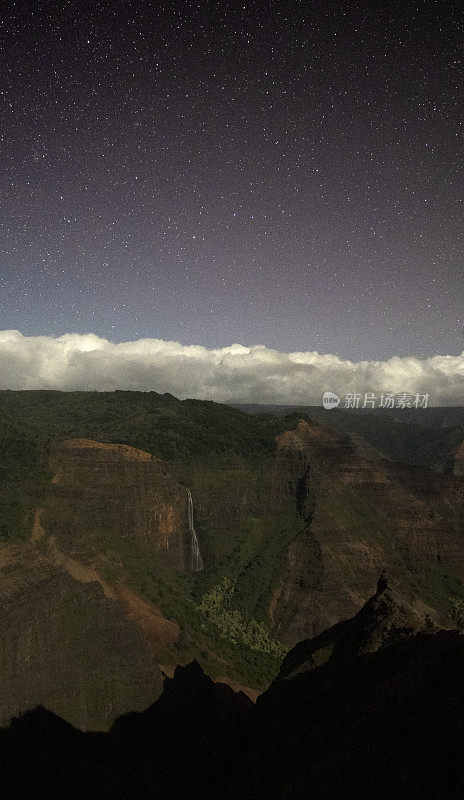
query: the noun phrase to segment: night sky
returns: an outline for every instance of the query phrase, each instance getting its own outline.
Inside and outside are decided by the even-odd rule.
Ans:
[[[91,332],[117,342],[151,337],[213,347],[262,344],[281,351],[316,350],[354,360],[459,353],[464,349],[463,206],[463,18],[456,3],[292,3],[205,3],[31,2],[4,2],[1,19],[1,92],[0,329],[17,329],[28,336]]]

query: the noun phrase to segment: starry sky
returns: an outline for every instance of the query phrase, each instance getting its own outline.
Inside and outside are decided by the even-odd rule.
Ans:
[[[0,329],[17,329],[26,335],[94,334],[118,342],[150,337],[207,347],[264,345],[283,352],[315,350],[353,360],[408,356],[456,355],[464,349],[463,204],[463,19],[456,4],[430,1],[409,3],[239,2],[39,2],[4,2],[0,18],[1,64]]]

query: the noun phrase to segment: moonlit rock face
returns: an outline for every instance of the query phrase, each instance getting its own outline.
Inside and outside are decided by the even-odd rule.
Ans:
[[[69,334],[59,337],[25,337],[18,331],[0,331],[0,387],[4,389],[121,390],[168,392],[182,399],[187,397],[226,402],[249,402],[303,405],[319,405],[328,385],[332,387],[334,394],[343,399],[347,393],[384,392],[429,394],[429,405],[460,405],[464,396],[464,353],[457,356],[435,356],[427,359],[394,357],[386,361],[343,362],[337,356],[311,351],[307,353],[286,353],[260,345],[246,347],[239,345],[214,350],[155,339],[115,343],[92,334]]]

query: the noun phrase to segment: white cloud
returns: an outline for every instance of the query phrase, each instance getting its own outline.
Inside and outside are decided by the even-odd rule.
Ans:
[[[320,404],[323,392],[330,389],[343,397],[347,392],[381,391],[430,393],[430,405],[464,405],[464,352],[458,356],[436,356],[426,359],[411,357],[394,357],[384,361],[349,362],[334,355],[321,355],[314,351],[285,353],[259,345],[248,347],[236,344],[226,348],[212,349],[156,339],[143,339],[132,342],[114,343],[92,334],[67,334],[56,338],[45,336],[24,337],[19,331],[2,331],[0,335],[0,389],[108,390],[123,389],[169,392],[180,398],[193,397],[218,401],[299,404]]]

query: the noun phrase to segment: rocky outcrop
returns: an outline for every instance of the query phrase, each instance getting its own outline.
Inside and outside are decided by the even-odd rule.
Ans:
[[[305,526],[289,544],[284,568],[270,606],[270,614],[280,637],[290,646],[305,636],[314,635],[355,613],[372,593],[379,573],[386,568],[407,595],[415,594],[417,603],[425,608],[433,619],[445,625],[448,596],[453,593],[452,581],[464,581],[464,547],[461,536],[464,504],[464,479],[446,478],[426,468],[395,464],[351,436],[339,436],[330,430],[302,420],[294,431],[288,431],[276,438],[278,449],[275,462],[275,481],[277,499],[292,496]]]
[[[290,647],[306,636],[313,636],[356,613],[372,594],[381,571],[387,569],[407,599],[415,595],[414,603],[440,625],[448,625],[449,597],[461,595],[464,581],[464,477],[441,475],[427,468],[393,462],[355,433],[340,435],[320,425],[301,419],[294,428],[277,435],[275,451],[257,468],[225,471],[211,488],[207,472],[203,485],[195,490],[200,531],[209,546],[207,557],[209,569],[236,569],[236,601],[242,614],[251,618],[264,612],[276,635]]]
[[[256,725],[252,732],[253,752],[243,769],[252,768],[255,796],[277,800],[312,797],[324,800],[339,798],[448,798],[460,796],[464,785],[462,736],[464,732],[464,689],[454,681],[464,665],[464,637],[456,631],[439,631],[409,605],[383,580],[376,593],[355,618],[339,625],[314,640],[300,643],[285,659],[278,680],[257,701]],[[239,798],[249,796],[243,788],[236,793]]]
[[[45,511],[42,517],[42,524],[48,532],[59,540],[61,549],[70,552],[77,543],[81,551],[89,547],[94,532],[108,531],[119,538],[132,540],[148,552],[157,554],[162,564],[173,570],[183,570],[188,560],[187,492],[168,473],[162,462],[151,454],[123,444],[110,444],[84,439],[68,439],[56,446],[51,462],[54,477],[44,504]]]
[[[373,592],[379,573],[387,568],[406,598],[414,593],[416,607],[444,626],[447,622],[448,598],[460,590],[457,581],[464,580],[464,547],[459,531],[464,515],[464,478],[440,475],[425,468],[394,464],[354,435],[341,436],[324,427],[301,419],[296,428],[276,436],[276,449],[260,470],[247,467],[213,475],[213,484],[205,471],[202,486],[194,486],[196,520],[207,567],[220,570],[223,552],[230,563],[243,564],[236,578],[238,608],[245,618],[265,613],[276,635],[289,646],[308,636],[313,636],[356,613]],[[94,575],[120,606],[150,634],[157,655],[176,641],[180,631],[174,620],[167,620],[138,596],[129,604],[126,555],[118,556],[111,543],[126,541],[142,552],[155,555],[162,567],[172,571],[188,566],[187,495],[185,489],[170,476],[162,462],[147,453],[127,446],[73,439],[57,445],[52,461],[54,479],[41,503],[40,524],[46,537],[75,576]],[[126,588],[115,591],[115,581],[102,582],[108,569],[116,566]],[[249,528],[250,543],[240,539]],[[108,548],[116,553],[108,565]],[[250,553],[244,561],[241,548]]]
[[[314,663],[322,640],[303,642],[286,656],[279,679],[253,704],[245,696],[212,682],[196,663],[177,668],[158,701],[143,712],[121,716],[107,734],[80,733],[44,708],[37,708],[0,731],[0,791],[9,798],[32,797],[50,800],[66,797],[99,800],[118,797],[141,800],[157,797],[191,800],[317,800],[373,798],[380,800],[448,800],[461,797],[464,789],[464,690],[461,677],[464,666],[464,636],[457,631],[437,631],[383,577],[374,596],[354,618],[325,632],[326,642],[332,642],[332,654],[322,663]]]
[[[439,629],[433,622],[426,607],[412,597],[408,599],[382,575],[377,584],[377,591],[353,618],[343,621],[324,631],[314,638],[299,642],[285,657],[276,684],[318,668],[324,664],[332,666],[347,663],[354,658],[365,653],[373,653],[390,644],[398,642],[419,633],[436,633]]]
[[[160,569],[184,570],[186,557],[187,493],[167,472],[161,460],[130,446],[102,443],[87,439],[68,439],[55,446],[51,461],[52,481],[43,485],[33,519],[28,543],[0,546],[0,597],[2,601],[0,674],[4,688],[0,705],[0,723],[6,724],[12,716],[42,703],[79,728],[107,728],[116,716],[130,709],[143,709],[160,693],[162,681],[156,658],[174,646],[181,632],[176,620],[168,620],[150,601],[135,590],[130,560],[153,556]]]
[[[180,570],[186,566],[187,504],[187,493],[168,473],[162,461],[149,453],[121,444],[108,444],[87,439],[69,439],[57,445],[51,464],[54,474],[50,493],[51,505],[55,512],[50,532],[55,535],[62,519],[62,529],[58,533],[63,544],[71,546],[73,540],[91,535],[92,529],[109,530],[116,536],[131,539],[147,551],[157,553],[164,564],[170,568]],[[85,509],[82,514],[74,513],[77,505]]]
[[[118,715],[134,708],[144,709],[162,690],[162,676],[147,635],[104,591],[98,582],[76,580],[47,550],[33,544],[7,545],[0,545],[0,671],[1,681],[0,704],[0,724],[6,725],[13,716],[42,704],[81,729],[107,728]]]
[[[464,477],[440,475],[425,468],[402,465],[383,458],[356,435],[341,436],[308,420],[288,421],[295,428],[277,435],[274,447],[256,455],[194,461],[181,468],[173,462],[169,471],[160,460],[137,448],[85,439],[68,439],[52,447],[52,481],[41,485],[31,532],[33,544],[40,545],[63,571],[84,585],[99,583],[105,597],[115,603],[125,619],[136,623],[163,664],[174,667],[180,654],[175,646],[181,630],[191,630],[189,618],[197,613],[188,594],[178,598],[184,587],[171,574],[188,568],[187,492],[180,480],[191,485],[195,506],[195,521],[205,562],[205,577],[219,584],[226,573],[235,582],[231,611],[238,611],[244,620],[255,619],[271,628],[271,633],[290,647],[303,638],[314,636],[356,613],[373,592],[379,573],[387,567],[405,598],[414,593],[414,608],[445,626],[450,597],[460,596],[464,579]],[[247,674],[234,671],[233,659],[221,651],[222,639],[208,641],[200,620],[195,642],[198,652],[212,653],[224,676],[229,671],[234,681],[262,689],[262,683],[251,683]]]
[[[228,686],[215,683],[205,675],[195,661],[185,667],[177,667],[173,679],[166,679],[163,693],[158,701],[141,713],[133,713],[119,718],[108,733],[99,735],[79,732],[42,706],[13,721],[9,729],[0,731],[0,789],[3,797],[22,799],[32,796],[38,800],[50,800],[67,797],[90,800],[107,800],[119,798],[130,800],[147,800],[157,797],[167,800],[190,799],[215,800],[228,795],[228,778],[244,749],[247,731],[254,709],[253,703],[243,694],[233,692]]]

